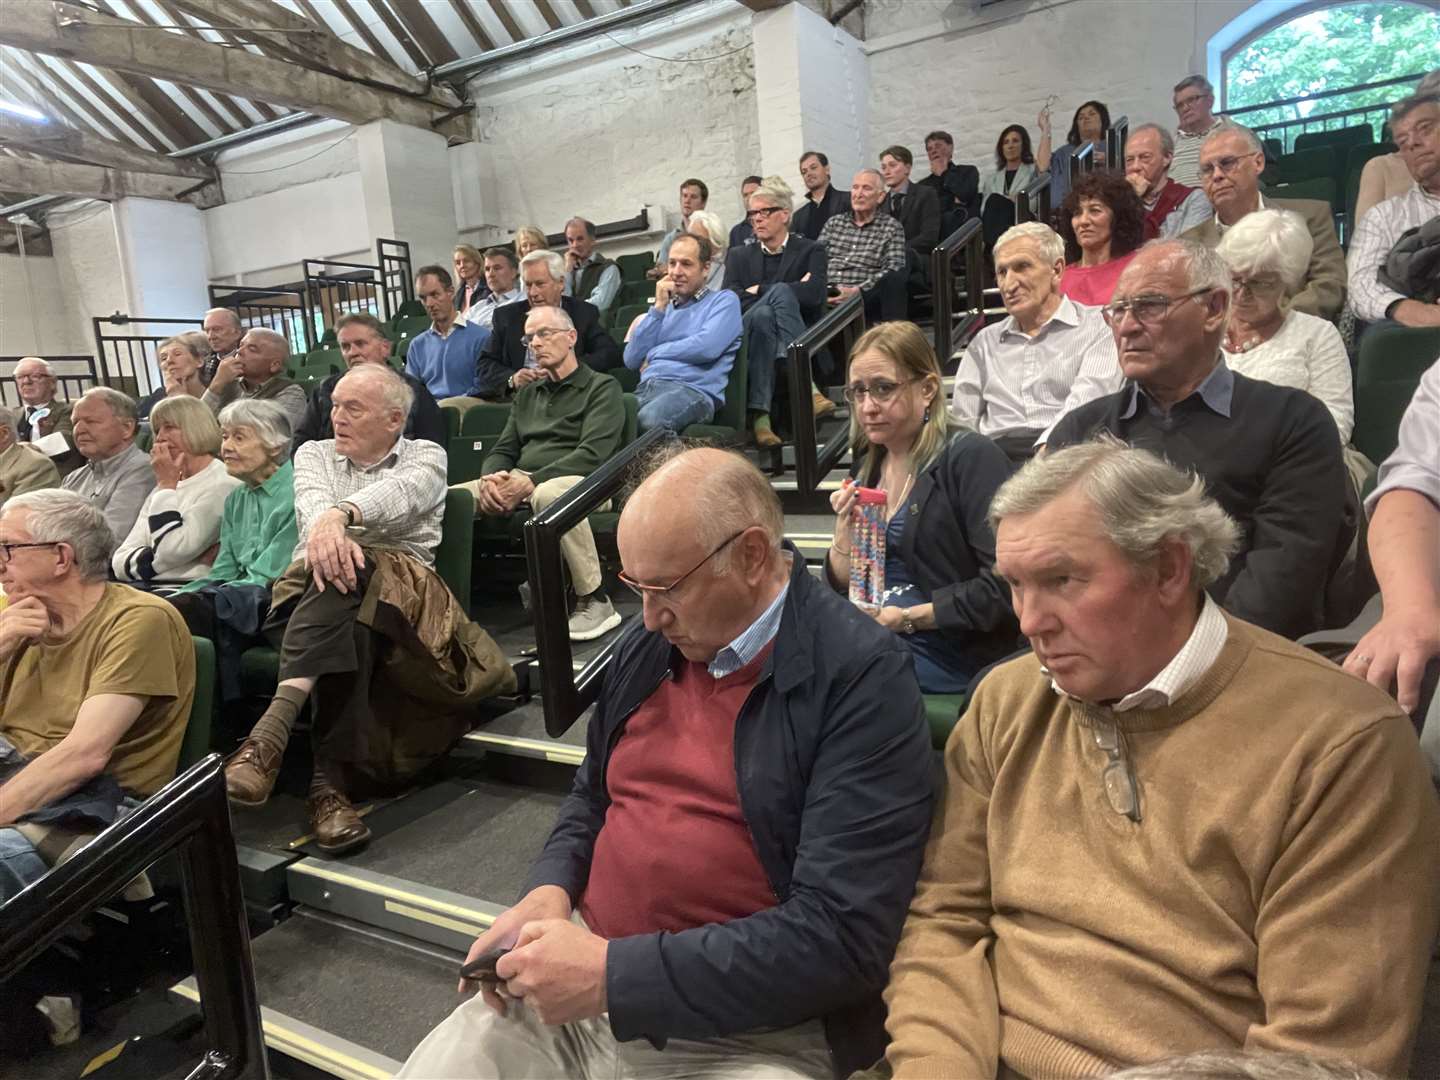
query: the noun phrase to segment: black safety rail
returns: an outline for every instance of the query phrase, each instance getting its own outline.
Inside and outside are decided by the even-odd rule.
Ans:
[[[387,322],[391,316],[383,275],[379,265],[306,259],[302,263],[305,297],[310,309],[313,327],[317,333],[329,328],[343,315],[361,313],[368,314]]]
[[[865,330],[864,301],[858,292],[833,308],[788,347],[789,389],[792,417],[796,483],[799,493],[808,494],[814,491],[843,455],[848,444],[848,427],[843,427],[822,447],[818,447],[811,387],[813,383],[813,357],[833,341],[839,338],[843,366],[847,361],[852,347]]]
[[[62,936],[73,923],[109,901],[152,864],[173,852],[178,856],[185,912],[204,1017],[207,1051],[188,1080],[265,1080],[268,1076],[243,897],[220,756],[210,755],[100,834],[77,853],[0,906],[0,980],[8,980]]]
[[[410,247],[408,242],[377,237],[375,245],[385,299],[386,310],[393,316],[404,302],[415,299]]]
[[[934,248],[931,254],[931,278],[934,283],[934,302],[935,320],[934,335],[937,360],[942,370],[946,370],[955,348],[965,343],[985,324],[983,291],[984,243],[982,221],[973,217]],[[955,276],[954,267],[958,257],[963,257],[965,268],[965,296],[963,309],[956,314]]]
[[[1125,147],[1128,140],[1129,123],[1128,116],[1122,116],[1112,122],[1106,134],[1106,169],[1123,172]]]
[[[1041,174],[1026,188],[1017,195],[1016,200],[1017,209],[1016,214],[1017,223],[1036,221],[1049,225],[1051,216],[1051,174],[1046,172]]]
[[[36,358],[44,360],[49,364],[56,378],[56,397],[60,400],[74,400],[90,388],[99,384],[95,360],[91,355],[68,354],[64,355],[41,355]],[[0,356],[0,404],[18,408],[21,404],[14,373],[19,361],[35,354],[24,356]]]
[[[618,635],[575,676],[573,669],[573,656],[568,627],[568,608],[561,540],[568,531],[622,492],[632,465],[652,449],[673,436],[663,427],[646,432],[541,512],[528,520],[523,527],[540,679],[540,691],[546,730],[553,739],[562,736],[598,696],[600,681],[618,639]]]
[[[202,330],[202,318],[157,318],[116,313],[111,316],[93,318],[92,322],[99,363],[99,382],[137,397],[144,396],[162,385],[159,373],[157,352],[159,345],[170,337],[191,330]],[[106,327],[147,328],[157,326],[174,327],[166,333],[138,332],[110,332]]]
[[[1072,190],[1077,183],[1081,176],[1094,170],[1095,165],[1094,156],[1094,144],[1088,143],[1072,155],[1069,160],[1070,186]]]
[[[633,218],[595,225],[595,235],[598,240],[627,234],[647,231],[649,227],[648,211],[642,207],[638,215]],[[563,251],[566,240],[563,230],[558,233],[547,234],[547,242],[551,249]]]
[[[233,309],[245,329],[257,327],[270,329],[286,337],[292,354],[303,355],[316,347],[317,338],[305,288],[300,284],[273,286],[238,286],[213,284],[208,287],[211,307]]]

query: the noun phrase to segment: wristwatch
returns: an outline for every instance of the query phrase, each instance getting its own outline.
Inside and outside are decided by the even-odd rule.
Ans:
[[[342,503],[336,505],[335,509],[340,510],[345,517],[347,528],[355,527],[357,515],[356,509],[348,503]]]
[[[913,635],[917,629],[912,619],[911,614],[911,608],[901,609],[902,632],[908,635]]]

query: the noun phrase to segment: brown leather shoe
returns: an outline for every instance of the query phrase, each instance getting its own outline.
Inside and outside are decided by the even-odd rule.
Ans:
[[[349,801],[339,792],[331,787],[307,800],[312,832],[316,837],[318,847],[327,853],[336,854],[351,850],[368,842],[372,834]]]
[[[818,419],[835,411],[836,407],[836,403],[828,397],[818,392],[812,393],[812,399],[814,415]]]
[[[228,800],[242,806],[257,807],[265,804],[276,780],[283,754],[276,753],[268,744],[248,737],[224,768]]]
[[[755,444],[760,449],[773,449],[782,445],[782,441],[769,426],[755,428],[753,432]]]

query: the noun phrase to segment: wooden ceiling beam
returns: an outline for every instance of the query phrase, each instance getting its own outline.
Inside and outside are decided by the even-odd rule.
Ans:
[[[460,59],[458,53],[426,11],[420,0],[391,0],[395,14],[410,32],[430,60],[432,67]],[[371,0],[377,4],[383,4],[386,0]]]
[[[398,42],[418,71],[422,71],[436,64],[415,41],[407,29],[391,10],[386,0],[369,0],[371,6],[391,34]],[[358,0],[350,0],[351,4],[355,4]]]
[[[563,24],[548,0],[534,0],[537,8],[550,30],[560,29]]]
[[[513,42],[517,43],[525,39],[528,35],[521,29],[511,13],[507,10],[507,0],[489,0],[489,6],[510,36]]]
[[[53,123],[44,123],[0,113],[0,146],[48,158],[126,170],[163,174],[192,179],[214,179],[217,175],[214,170],[195,160],[173,158],[167,155],[138,149],[129,144],[103,138],[94,134]]]
[[[217,186],[213,198],[218,199],[218,186],[210,181],[63,162],[28,160],[4,156],[0,161],[0,188],[40,195],[55,195],[113,201],[129,196],[173,200],[182,194],[194,192],[203,185]]]
[[[467,0],[449,0],[450,5],[470,34],[483,51],[489,51],[495,48],[495,44],[471,9]]]
[[[226,95],[222,102],[226,109],[238,118],[240,123],[248,126],[251,117],[243,110],[246,104],[259,114],[262,122],[276,118],[279,114],[264,102]],[[153,0],[172,24],[183,28],[186,33],[202,41],[210,42],[200,27],[195,26],[193,21],[177,7],[167,3],[163,0]],[[224,43],[236,48],[245,48],[246,42],[228,31],[216,29],[212,31],[218,35]]]

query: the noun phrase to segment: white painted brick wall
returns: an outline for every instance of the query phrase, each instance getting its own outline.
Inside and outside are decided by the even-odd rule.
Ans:
[[[110,204],[90,202],[64,214],[52,216],[49,221],[60,288],[66,300],[66,317],[73,339],[85,344],[79,351],[87,354],[95,352],[91,318],[107,316],[116,311],[126,312],[129,306],[117,246]]]
[[[93,343],[89,341],[72,312],[72,303],[61,287],[59,260],[52,256],[28,255],[23,261],[18,254],[2,254],[0,258],[0,356],[31,355],[89,354],[93,352]]]

